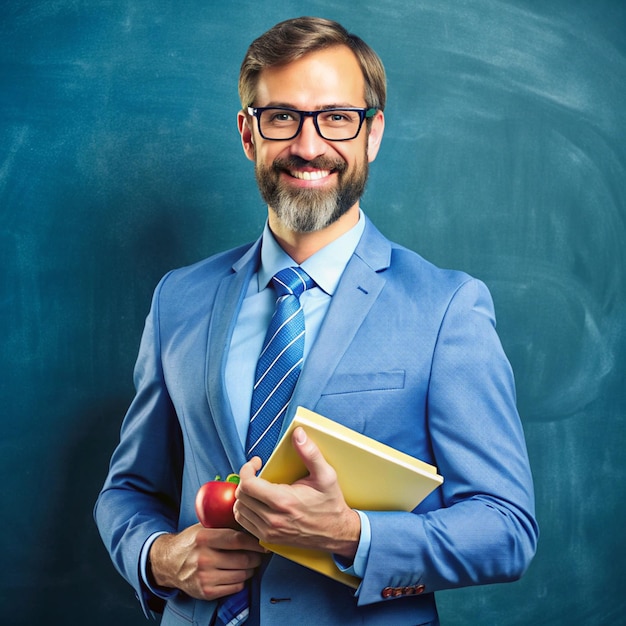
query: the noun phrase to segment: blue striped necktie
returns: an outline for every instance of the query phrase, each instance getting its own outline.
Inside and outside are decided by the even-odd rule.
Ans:
[[[278,297],[275,311],[269,326],[257,365],[251,405],[251,415],[246,446],[246,457],[260,456],[265,464],[275,446],[282,426],[282,422],[302,367],[305,334],[304,313],[299,299],[304,290],[315,286],[314,282],[300,267],[291,267],[280,271],[271,279]]]
[[[260,456],[264,465],[276,445],[282,426],[282,422],[302,367],[305,335],[304,313],[299,298],[304,291],[315,286],[315,282],[299,267],[292,267],[279,271],[271,280],[277,295],[276,308],[268,329],[257,365],[251,405],[251,415],[246,444],[246,457]],[[225,598],[220,604],[216,618],[215,626],[237,626],[244,623],[248,616],[249,595],[247,586],[243,591]]]

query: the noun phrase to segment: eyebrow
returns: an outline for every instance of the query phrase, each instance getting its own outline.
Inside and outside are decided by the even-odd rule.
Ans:
[[[287,108],[295,110],[304,110],[321,111],[329,109],[338,108],[366,108],[366,105],[362,105],[360,106],[348,103],[336,103],[320,105],[312,109],[299,109],[295,106],[289,103],[283,102],[270,102],[269,104],[263,105],[263,108],[268,107],[277,107]]]

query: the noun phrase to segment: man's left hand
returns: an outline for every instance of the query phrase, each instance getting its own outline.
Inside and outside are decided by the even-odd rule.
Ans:
[[[235,519],[246,530],[261,540],[271,543],[326,551],[352,560],[357,550],[360,533],[360,516],[346,504],[337,480],[336,472],[326,461],[315,443],[308,438],[303,428],[298,426],[293,433],[292,442],[310,474],[291,485],[273,484],[256,476],[261,467],[261,459],[255,456],[240,469],[240,483],[236,493],[236,502],[234,506]]]

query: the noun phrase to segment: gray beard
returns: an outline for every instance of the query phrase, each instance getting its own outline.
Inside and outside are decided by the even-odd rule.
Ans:
[[[315,232],[325,228],[339,219],[352,205],[344,206],[336,191],[300,190],[296,191],[278,188],[274,195],[275,201],[267,203],[273,209],[281,223],[292,232],[303,233]]]
[[[293,232],[306,233],[319,231],[334,223],[358,202],[364,191],[368,174],[368,164],[367,159],[346,177],[346,170],[340,171],[337,187],[331,190],[313,189],[297,189],[281,185],[278,177],[279,171],[276,166],[265,169],[254,167],[260,192],[265,202],[269,205],[283,225]]]

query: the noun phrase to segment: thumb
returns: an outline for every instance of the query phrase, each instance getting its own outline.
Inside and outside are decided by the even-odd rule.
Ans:
[[[302,427],[298,426],[294,431],[292,438],[292,444],[305,465],[311,477],[316,478],[326,477],[329,470],[333,471],[329,464],[327,463],[320,450],[313,440],[309,438],[306,432]]]

